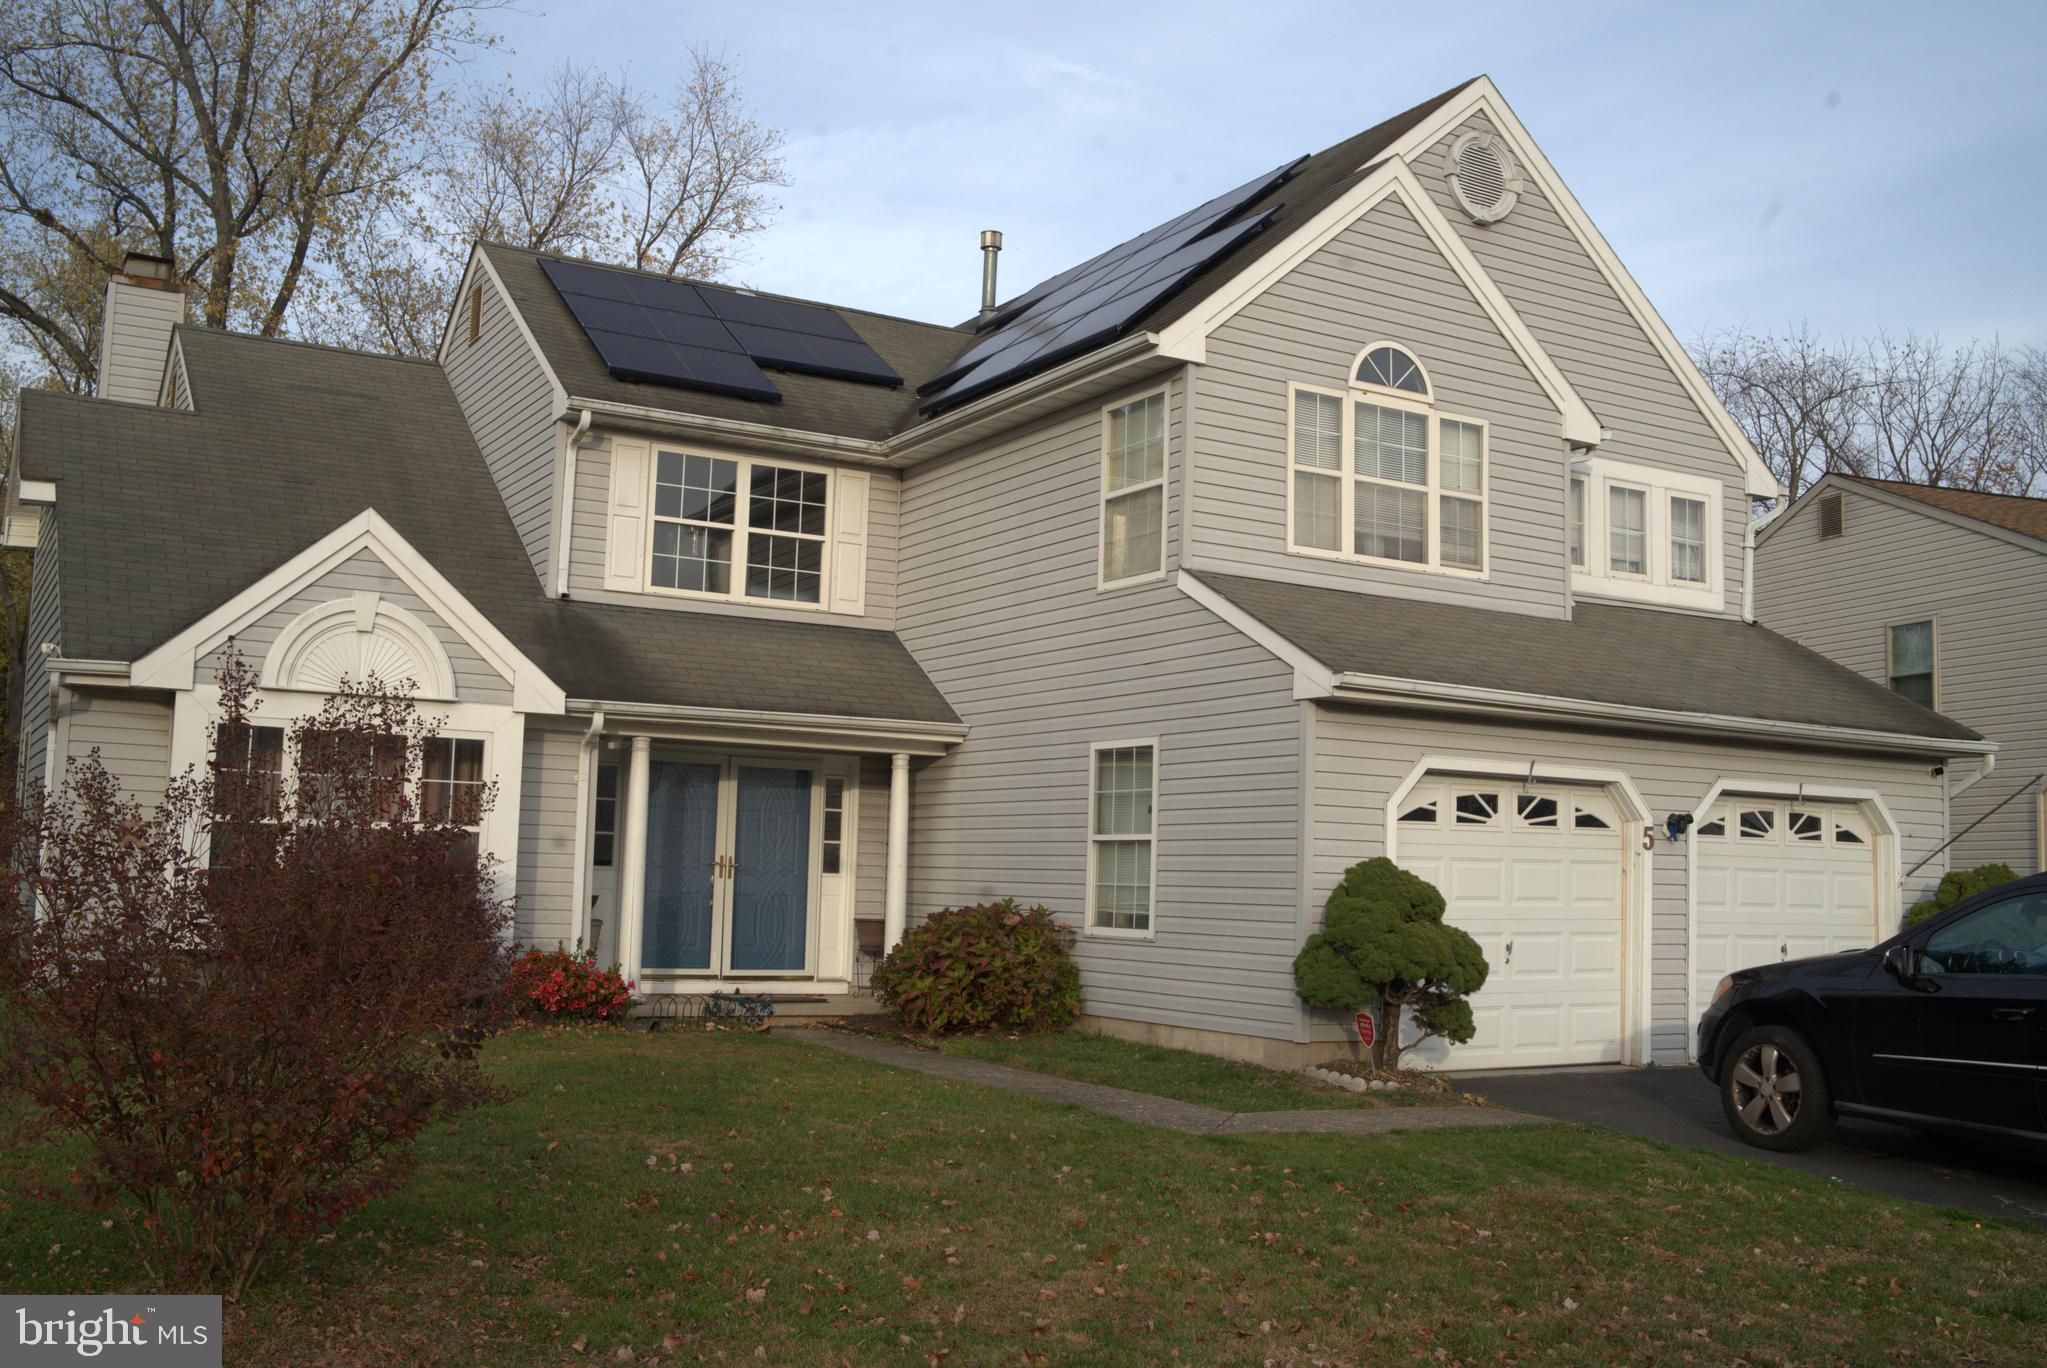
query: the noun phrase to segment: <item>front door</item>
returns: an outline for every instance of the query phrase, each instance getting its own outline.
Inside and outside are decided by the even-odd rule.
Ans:
[[[651,976],[801,975],[812,970],[815,770],[811,765],[745,758],[659,758],[650,761],[646,877],[641,945],[641,973]]]

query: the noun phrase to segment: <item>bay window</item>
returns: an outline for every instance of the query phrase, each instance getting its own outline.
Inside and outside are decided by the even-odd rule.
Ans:
[[[1620,598],[1707,611],[1724,611],[1722,552],[1715,546],[1721,536],[1723,488],[1718,480],[1587,455],[1573,463],[1567,478],[1564,538],[1572,592],[1588,596]]]
[[[821,605],[829,514],[829,475],[822,471],[780,463],[663,450],[655,453],[650,588],[660,591]]]
[[[1363,352],[1348,394],[1295,384],[1290,391],[1289,550],[1449,573],[1482,575],[1486,570],[1487,428],[1482,422],[1439,415],[1420,365],[1402,349],[1383,343]]]

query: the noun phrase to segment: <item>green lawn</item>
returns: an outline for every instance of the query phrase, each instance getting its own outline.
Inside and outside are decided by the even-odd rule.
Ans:
[[[1234,1112],[1362,1107],[1445,1102],[1450,1100],[1401,1091],[1355,1093],[1311,1079],[1299,1072],[1284,1072],[1197,1053],[1125,1041],[1105,1036],[1069,1031],[1043,1035],[963,1037],[945,1040],[939,1046],[944,1052],[1154,1094]]]
[[[229,1362],[607,1362],[628,1345],[640,1360],[772,1363],[1031,1362],[1342,1363],[1541,1357],[1705,1362],[2034,1362],[2047,1331],[2047,1237],[1887,1200],[1764,1165],[1571,1127],[1536,1127],[1364,1136],[1187,1136],[859,1061],[781,1036],[548,1032],[504,1037],[488,1050],[490,1069],[519,1095],[430,1135],[422,1171],[404,1192],[375,1204],[299,1262],[278,1265],[230,1320]],[[136,1278],[103,1222],[13,1199],[0,1214],[0,1284],[16,1292],[132,1289]],[[0,1186],[55,1173],[51,1154],[0,1150]]]

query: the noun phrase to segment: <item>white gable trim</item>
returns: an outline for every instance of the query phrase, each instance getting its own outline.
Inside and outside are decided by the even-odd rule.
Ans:
[[[1759,549],[1785,526],[1798,518],[1821,493],[1852,494],[1970,532],[1986,536],[2036,553],[2047,554],[2047,542],[1967,515],[1834,473],[1829,473],[1813,484],[1792,504],[1757,532],[1756,544]]]
[[[1392,144],[1386,154],[1409,163],[1475,114],[1483,112],[1509,144],[1517,160],[1536,181],[1731,454],[1746,472],[1746,492],[1755,498],[1782,498],[1782,487],[1704,379],[1700,371],[1488,77],[1479,77],[1452,99]]]
[[[1600,423],[1434,203],[1405,162],[1395,158],[1319,212],[1161,333],[1159,347],[1166,354],[1192,361],[1204,361],[1206,337],[1369,211],[1390,198],[1402,202],[1560,412],[1563,438],[1574,446],[1593,447],[1602,439]]]
[[[547,378],[552,393],[552,417],[558,421],[569,407],[568,396],[511,295],[481,246],[473,246],[437,351],[436,359],[445,369],[450,353],[454,349],[458,326],[465,314],[468,292],[479,273],[487,278],[497,292],[526,345]]]
[[[455,670],[443,645],[424,621],[373,591],[360,591],[311,607],[286,626],[266,654],[260,682],[264,689],[328,693],[341,676],[361,681],[374,677],[389,681],[411,679],[421,701],[455,701],[458,696]]]
[[[369,550],[428,604],[479,653],[485,662],[513,683],[514,708],[522,713],[562,714],[565,709],[565,692],[515,646],[373,508],[365,510],[249,586],[132,664],[130,676],[132,686],[185,691],[194,688],[197,661],[224,643],[229,636],[279,606],[360,551]]]
[[[169,408],[174,407],[172,380],[173,375],[185,372],[180,336],[174,327],[169,345],[163,374],[159,384],[158,407]],[[191,398],[189,373],[186,377],[187,396]],[[196,410],[196,397],[191,401]]]

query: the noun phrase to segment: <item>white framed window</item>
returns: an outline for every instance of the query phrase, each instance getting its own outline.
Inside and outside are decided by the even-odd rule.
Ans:
[[[1289,552],[1483,578],[1487,567],[1488,428],[1484,421],[1437,413],[1427,375],[1412,354],[1392,343],[1375,343],[1359,354],[1350,388],[1343,392],[1297,383],[1289,386],[1288,548]]]
[[[1565,542],[1573,592],[1587,596],[1619,598],[1710,611],[1724,610],[1721,540],[1723,487],[1721,481],[1592,456],[1574,462],[1567,477]]]
[[[1887,630],[1887,679],[1892,690],[1929,708],[1938,708],[1937,630],[1935,620],[1926,620],[1890,625]]]
[[[1160,391],[1103,411],[1103,444],[1100,581],[1103,586],[1159,577],[1164,573],[1167,395]]]
[[[1153,933],[1156,872],[1157,741],[1148,739],[1095,743],[1090,750],[1089,857],[1086,925],[1090,934],[1149,937]]]
[[[657,448],[651,466],[653,516],[647,587],[653,592],[819,606],[823,605],[829,533],[831,480],[829,471],[780,460],[761,460]]]
[[[594,798],[592,866],[605,868],[613,867],[616,853],[620,766],[616,764],[599,764],[597,772],[597,780]]]

